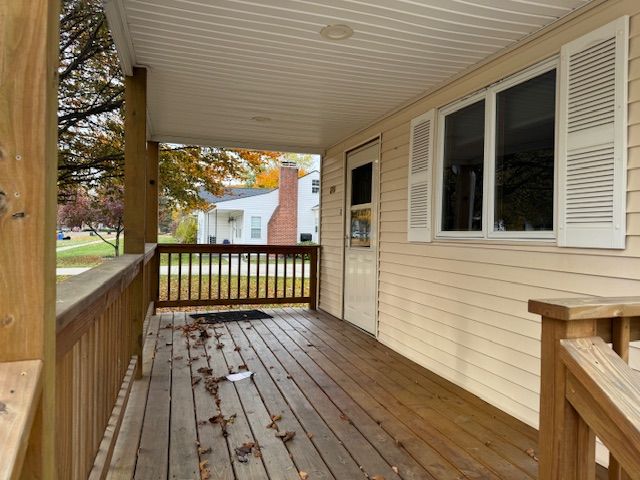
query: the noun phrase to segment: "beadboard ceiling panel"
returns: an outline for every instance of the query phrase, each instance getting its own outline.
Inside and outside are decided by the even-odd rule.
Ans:
[[[548,25],[589,2],[586,0],[275,0],[263,1],[231,0],[106,0],[105,7],[125,73],[130,73],[133,66],[148,67],[148,117],[150,137],[156,141],[313,152],[319,152],[475,64]],[[338,24],[349,25],[354,35],[343,41],[330,41],[319,34],[323,26]]]

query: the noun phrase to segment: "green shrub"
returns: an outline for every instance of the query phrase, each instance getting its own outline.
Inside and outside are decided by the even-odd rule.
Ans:
[[[197,234],[198,226],[196,218],[190,216],[182,219],[179,224],[176,230],[175,236],[180,243],[187,244],[192,244],[197,242]]]

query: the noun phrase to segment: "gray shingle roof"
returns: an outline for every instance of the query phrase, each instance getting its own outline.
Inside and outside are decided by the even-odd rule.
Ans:
[[[211,204],[215,204],[227,201],[232,200],[266,194],[277,189],[255,188],[226,188],[224,194],[216,196],[203,189],[200,189],[199,194],[200,198]]]

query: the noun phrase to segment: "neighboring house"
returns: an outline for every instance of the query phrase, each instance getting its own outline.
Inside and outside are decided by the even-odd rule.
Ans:
[[[198,243],[265,244],[279,245],[295,244],[305,240],[318,242],[318,213],[320,172],[314,171],[298,178],[298,169],[295,165],[283,164],[280,171],[280,187],[275,189],[253,188],[229,188],[223,195],[214,196],[203,190],[200,195],[212,206],[208,211],[197,212],[198,224]]]

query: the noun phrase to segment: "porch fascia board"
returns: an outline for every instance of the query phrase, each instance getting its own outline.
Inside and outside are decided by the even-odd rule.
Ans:
[[[265,142],[248,142],[244,140],[237,141],[228,139],[202,138],[175,135],[159,134],[152,134],[150,140],[155,142],[177,144],[207,146],[229,148],[242,148],[265,151],[291,152],[295,153],[316,154],[320,155],[324,153],[324,149],[317,148],[307,145],[281,144]],[[250,132],[250,125],[248,125],[248,129]]]

